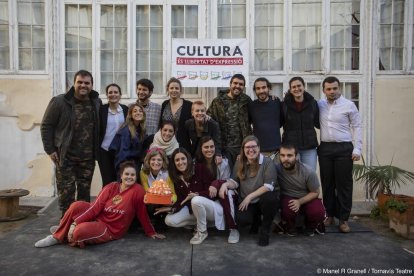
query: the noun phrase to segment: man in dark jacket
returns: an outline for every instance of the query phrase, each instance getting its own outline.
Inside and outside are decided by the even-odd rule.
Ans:
[[[279,163],[279,149],[281,142],[280,128],[281,126],[281,103],[278,98],[270,95],[270,93],[272,86],[268,79],[262,77],[255,80],[253,87],[254,92],[256,93],[257,99],[253,101],[249,104],[249,114],[253,128],[253,134],[259,139],[261,152],[264,155],[272,159],[276,165]]]
[[[252,101],[250,97],[243,92],[245,87],[245,79],[243,75],[239,74],[235,74],[230,81],[230,89],[219,91],[219,95],[213,100],[207,112],[207,114],[213,118],[219,124],[222,142],[222,152],[224,156],[226,156],[229,161],[231,168],[234,164],[237,156],[240,152],[240,148],[244,138],[252,133],[248,113],[248,104]]]
[[[84,70],[80,70],[75,74],[73,87],[65,94],[57,95],[51,99],[45,112],[41,125],[41,133],[44,149],[55,165],[56,171],[56,183],[59,200],[59,206],[63,214],[75,200],[75,194],[77,194],[76,200],[90,201],[90,190],[92,178],[95,166],[95,160],[98,158],[99,146],[98,128],[99,124],[98,116],[101,103],[98,92],[92,90],[93,84],[93,78],[90,72]]]

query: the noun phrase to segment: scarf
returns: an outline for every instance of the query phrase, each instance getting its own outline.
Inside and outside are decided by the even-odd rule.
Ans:
[[[162,149],[166,152],[167,156],[171,156],[171,155],[175,149],[179,147],[179,145],[176,139],[175,134],[170,141],[166,142],[162,139],[161,132],[161,130],[159,130],[154,136],[153,142],[150,146],[150,148],[152,148],[157,147]]]

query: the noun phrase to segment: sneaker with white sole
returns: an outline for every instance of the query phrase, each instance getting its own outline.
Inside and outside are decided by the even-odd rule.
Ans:
[[[236,229],[230,229],[230,233],[228,239],[228,243],[233,244],[238,243],[239,241],[240,235],[238,230]]]
[[[58,240],[53,237],[52,235],[49,235],[45,238],[40,240],[35,243],[35,247],[40,248],[52,246],[58,244]]]
[[[196,233],[190,241],[190,243],[194,245],[199,244],[201,244],[208,236],[208,235],[207,231],[201,232],[202,231],[197,231]]]
[[[51,226],[50,229],[49,228],[51,234],[54,234],[57,230],[59,227],[59,225],[53,225],[55,226]]]

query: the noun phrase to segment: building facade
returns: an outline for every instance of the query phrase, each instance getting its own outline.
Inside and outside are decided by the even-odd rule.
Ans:
[[[1,189],[12,188],[26,188],[35,196],[50,196],[54,194],[53,171],[52,165],[42,148],[39,127],[44,110],[51,97],[65,92],[73,84],[73,74],[81,68],[93,72],[95,90],[99,91],[105,103],[105,85],[114,82],[119,84],[123,91],[123,104],[135,101],[135,82],[142,77],[149,78],[156,84],[153,97],[158,103],[166,99],[165,86],[171,71],[171,39],[176,38],[207,38],[211,39],[246,38],[249,42],[249,83],[258,77],[267,77],[273,84],[272,93],[280,97],[287,91],[289,78],[300,75],[307,82],[306,89],[317,99],[322,97],[321,82],[328,75],[334,75],[341,79],[343,95],[355,102],[362,115],[364,131],[364,157],[368,163],[391,163],[414,172],[414,148],[410,146],[414,136],[410,121],[414,114],[411,104],[414,100],[414,0],[223,0],[55,0],[0,0],[0,132]],[[188,88],[184,89],[184,97],[191,100],[200,99],[208,103],[217,95],[217,88]],[[364,200],[368,198],[364,184],[355,184],[354,200]],[[100,186],[99,170],[97,166],[92,193],[98,193]],[[402,192],[414,195],[414,185],[403,187]],[[249,84],[245,91],[253,98],[252,88]]]

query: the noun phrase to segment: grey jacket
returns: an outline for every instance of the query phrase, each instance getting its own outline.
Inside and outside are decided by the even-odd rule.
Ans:
[[[49,155],[58,151],[60,164],[62,164],[72,140],[73,134],[74,110],[73,111],[74,97],[74,86],[65,94],[57,95],[50,100],[43,117],[40,129],[42,141],[45,152]],[[96,160],[98,158],[99,150],[99,111],[101,104],[98,92],[92,90],[89,96],[94,108],[94,155]]]

